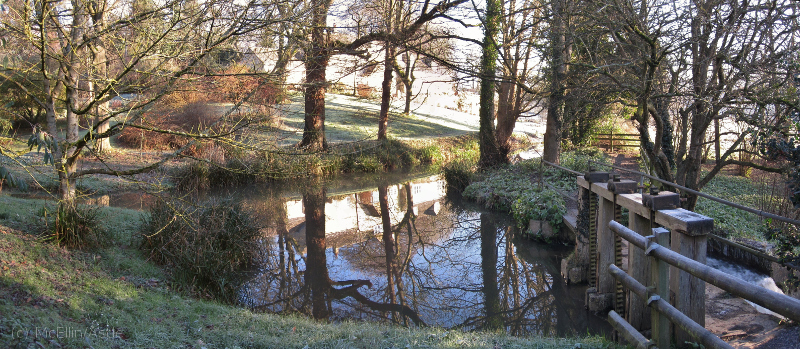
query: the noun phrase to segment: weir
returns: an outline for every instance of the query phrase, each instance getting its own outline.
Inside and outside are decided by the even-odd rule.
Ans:
[[[591,311],[609,313],[609,321],[621,335],[637,347],[650,348],[688,347],[690,343],[699,343],[708,348],[731,348],[728,344],[705,329],[705,295],[706,283],[710,283],[744,299],[791,319],[800,320],[800,301],[731,276],[706,265],[709,235],[714,226],[713,219],[681,208],[679,193],[654,190],[645,194],[634,193],[638,188],[638,182],[622,180],[605,172],[594,171],[576,177],[579,188],[579,211],[576,218],[565,217],[564,221],[576,232],[576,254],[562,261],[562,272],[570,282],[588,282],[590,287],[586,292],[585,305]],[[619,223],[621,208],[627,209],[629,215],[627,228]],[[628,244],[627,263],[622,257],[623,244]],[[641,334],[649,332],[651,338],[647,339]]]

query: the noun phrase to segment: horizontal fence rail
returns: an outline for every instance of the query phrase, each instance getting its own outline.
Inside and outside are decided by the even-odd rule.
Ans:
[[[607,147],[612,150],[616,147],[639,147],[640,136],[641,135],[637,134],[615,133],[601,133],[597,134],[596,143],[598,144],[602,142],[607,143]],[[630,142],[636,142],[636,144],[627,144]]]
[[[777,293],[751,284],[706,265],[684,257],[666,247],[655,244],[648,245],[645,239],[641,235],[612,220],[608,225],[611,230],[639,248],[645,249],[647,253],[704,281],[720,288],[732,294],[753,302],[795,321],[800,321],[800,301],[786,295]]]
[[[611,324],[628,342],[633,344],[636,349],[650,349],[655,347],[655,343],[653,343],[642,335],[622,318],[620,315],[613,310],[611,310],[608,315],[608,319]]]
[[[611,264],[610,269],[610,274],[625,287],[635,293],[642,298],[647,300],[649,306],[667,317],[671,322],[690,334],[695,338],[703,345],[710,348],[718,348],[733,349],[731,346],[715,335],[701,326],[679,311],[662,298],[650,293],[646,287],[627,274],[622,270]]]

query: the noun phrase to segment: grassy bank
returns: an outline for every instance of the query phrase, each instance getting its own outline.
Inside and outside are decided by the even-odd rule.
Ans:
[[[140,211],[104,208],[106,226],[110,229],[112,241],[108,247],[92,251],[68,250],[39,242],[30,232],[18,229],[32,229],[30,222],[42,219],[34,213],[46,204],[42,201],[14,198],[4,194],[0,198],[0,312],[0,347],[47,347],[216,348],[256,347],[279,348],[385,348],[389,347],[436,348],[573,348],[605,348],[611,345],[600,338],[559,339],[555,338],[517,338],[498,333],[466,333],[435,328],[406,328],[379,324],[350,322],[336,323],[319,322],[298,316],[284,316],[254,313],[242,308],[188,297],[158,267],[143,259],[140,252],[134,247],[137,243],[136,233]]]
[[[455,137],[419,140],[400,140],[372,141],[332,146],[329,151],[317,153],[303,153],[294,151],[276,152],[252,152],[238,158],[229,159],[223,164],[206,161],[188,163],[174,171],[172,176],[177,187],[181,189],[199,189],[292,179],[311,176],[329,177],[347,173],[371,173],[387,171],[421,171],[438,172],[442,166],[456,159],[476,161],[478,154],[477,134],[469,134]]]

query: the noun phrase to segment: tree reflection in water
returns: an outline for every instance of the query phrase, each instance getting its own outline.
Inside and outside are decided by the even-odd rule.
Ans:
[[[414,202],[415,191],[413,182],[394,186],[380,185],[378,190],[338,197],[327,197],[323,185],[308,185],[302,199],[305,221],[291,227],[286,218],[286,202],[280,202],[272,212],[267,231],[271,243],[264,254],[266,268],[244,289],[243,298],[246,305],[258,310],[274,312],[302,312],[320,319],[337,319],[350,318],[406,324],[431,325],[468,330],[481,329],[504,329],[514,335],[562,335],[608,332],[604,321],[587,313],[582,304],[583,287],[566,286],[560,275],[560,260],[570,251],[513,239],[515,228],[506,217],[492,213],[477,213],[449,203],[440,205],[432,201]],[[326,224],[342,217],[337,211],[325,215],[325,206],[336,205],[336,200],[349,201],[355,211],[372,213],[356,215],[356,228],[326,237]],[[374,231],[357,228],[360,224],[378,218]],[[376,200],[380,207],[364,209]]]

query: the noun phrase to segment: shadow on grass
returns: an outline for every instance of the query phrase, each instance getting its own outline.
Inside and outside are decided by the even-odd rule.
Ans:
[[[336,129],[336,132],[343,133],[347,132],[356,134],[360,136],[377,134],[378,110],[329,101],[325,103],[328,108],[326,119],[327,127]],[[468,131],[417,118],[391,112],[389,122],[389,133],[391,137],[414,138],[424,138],[454,136],[469,133]],[[432,118],[472,128],[468,125],[463,124],[441,117],[419,114],[428,118]],[[351,138],[342,134],[338,136],[344,139]]]

